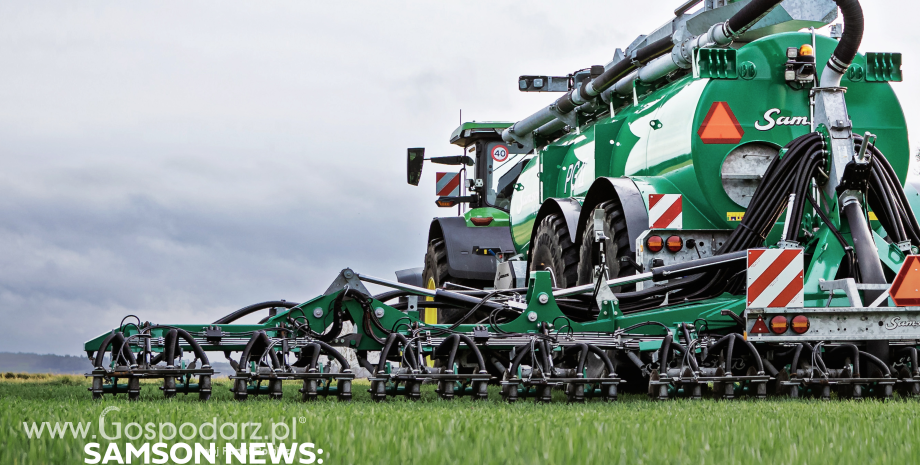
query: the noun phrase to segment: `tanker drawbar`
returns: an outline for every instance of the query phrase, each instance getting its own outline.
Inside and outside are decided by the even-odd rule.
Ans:
[[[91,396],[123,394],[137,400],[143,378],[160,379],[165,397],[196,392],[203,401],[211,396],[214,354],[230,361],[233,398],[242,401],[255,394],[281,399],[283,382],[298,383],[303,402],[330,395],[350,401],[354,378],[368,378],[370,399],[421,398],[423,384],[433,384],[440,399],[486,399],[493,384],[505,401],[550,402],[557,389],[571,402],[616,400],[620,392],[644,392],[654,399],[800,396],[849,398],[920,396],[920,225],[914,212],[920,193],[905,183],[909,158],[905,120],[889,82],[902,80],[900,53],[858,54],[865,20],[857,0],[741,0],[726,4],[687,1],[663,27],[638,39],[606,66],[593,66],[566,76],[520,76],[520,91],[565,93],[548,106],[518,122],[463,123],[450,138],[464,155],[426,158],[422,148],[408,149],[409,183],[418,185],[424,161],[461,167],[456,173],[437,173],[438,205],[458,209],[458,217],[438,218],[430,226],[424,268],[400,272],[396,282],[342,269],[324,294],[303,303],[271,301],[246,307],[208,324],[165,324],[128,316],[116,328],[84,344],[93,366]],[[839,6],[846,27],[825,38],[813,30],[836,20]],[[240,317],[264,315],[258,324],[240,324]],[[365,285],[370,283],[390,290],[373,295]]]

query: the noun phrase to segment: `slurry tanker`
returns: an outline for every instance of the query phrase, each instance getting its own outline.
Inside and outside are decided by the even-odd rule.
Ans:
[[[431,221],[423,267],[398,271],[394,281],[343,269],[323,294],[306,302],[270,301],[245,307],[209,324],[173,324],[131,316],[83,346],[94,365],[91,395],[122,394],[137,400],[143,378],[160,379],[166,398],[183,392],[210,398],[214,355],[230,361],[233,396],[240,401],[257,394],[281,399],[283,382],[298,383],[304,402],[330,394],[349,401],[355,376],[367,376],[374,401],[398,395],[418,400],[422,383],[433,383],[440,398],[487,398],[489,385],[498,385],[503,399],[551,401],[553,388],[562,390],[569,401],[615,400],[620,391],[645,392],[655,399],[778,395],[852,398],[920,395],[920,258],[920,226],[914,213],[920,194],[907,179],[909,152],[905,117],[890,83],[902,80],[901,53],[859,51],[865,20],[858,0],[689,0],[660,28],[615,51],[611,61],[562,76],[522,75],[517,84],[520,91],[558,93],[550,104],[517,122],[463,122],[449,137],[461,155],[426,158],[424,148],[407,149],[408,182],[418,186],[426,162],[455,168],[436,174],[437,204],[459,213]],[[255,325],[237,321],[253,313],[264,317]],[[374,294],[365,286],[370,283],[390,290]],[[814,31],[831,24],[829,37]]]

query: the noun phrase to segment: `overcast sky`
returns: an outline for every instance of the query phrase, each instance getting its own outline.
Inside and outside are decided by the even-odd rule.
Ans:
[[[0,351],[78,354],[86,340],[109,330],[128,312],[159,323],[207,323],[249,303],[277,299],[303,301],[322,293],[343,266],[390,279],[396,269],[421,266],[430,218],[451,213],[433,206],[433,168],[428,166],[420,188],[405,184],[405,147],[425,146],[431,155],[458,155],[447,142],[462,109],[465,120],[516,120],[548,103],[552,96],[518,93],[515,79],[522,74],[562,74],[609,61],[614,51],[668,20],[679,1],[563,1],[184,2],[26,2],[2,0],[0,10]],[[863,1],[868,25],[861,51],[904,52],[905,83],[895,84],[914,134],[920,129],[918,102],[916,7],[912,1]]]

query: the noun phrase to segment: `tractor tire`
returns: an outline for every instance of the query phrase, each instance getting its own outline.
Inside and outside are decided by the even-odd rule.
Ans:
[[[446,244],[443,238],[435,238],[430,241],[427,248],[423,273],[423,285],[428,289],[438,289],[443,287],[445,283],[453,283],[465,286],[480,288],[493,285],[491,283],[459,278],[451,276],[448,269]],[[467,311],[453,308],[437,308],[437,324],[451,324],[456,322],[455,320],[463,316]],[[422,312],[422,320],[425,320],[426,309],[420,301],[419,306]]]
[[[552,274],[553,287],[564,288],[575,286],[578,278],[578,252],[569,235],[564,219],[556,214],[550,214],[539,223],[533,235],[531,256],[528,265],[528,275],[536,271],[548,271]]]
[[[637,272],[635,268],[630,262],[620,262],[621,258],[627,256],[635,258],[630,248],[625,215],[619,202],[615,200],[609,200],[600,204],[595,208],[602,208],[605,212],[604,234],[608,239],[604,242],[605,255],[609,279],[633,275]],[[589,284],[594,282],[594,267],[600,263],[595,263],[592,250],[594,239],[593,213],[585,226],[578,254],[577,285]],[[627,292],[635,290],[635,284],[613,288],[613,292]]]

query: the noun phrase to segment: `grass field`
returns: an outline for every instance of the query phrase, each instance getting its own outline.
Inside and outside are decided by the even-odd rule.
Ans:
[[[399,399],[378,405],[369,400],[365,385],[355,384],[355,401],[341,404],[331,398],[308,404],[299,402],[298,386],[286,385],[281,403],[258,397],[242,404],[231,400],[228,384],[216,383],[213,400],[202,404],[191,394],[167,402],[153,384],[144,386],[141,402],[130,403],[122,396],[93,403],[82,378],[59,376],[35,379],[0,379],[0,464],[46,464],[85,463],[84,443],[102,442],[101,456],[109,440],[85,438],[28,438],[22,422],[92,422],[91,435],[96,433],[99,414],[110,405],[121,409],[106,416],[107,429],[115,424],[168,422],[201,424],[216,419],[218,423],[298,421],[297,436],[280,442],[310,442],[322,450],[323,464],[444,463],[601,463],[605,464],[684,463],[811,463],[859,464],[920,462],[920,448],[913,445],[920,435],[913,421],[920,411],[918,400],[867,401],[769,400],[651,402],[640,396],[622,396],[618,402],[606,404],[594,401],[581,405],[568,405],[561,400],[550,405],[536,405],[531,401],[505,405],[496,392],[490,392],[490,401],[475,403],[465,398],[445,403],[429,388],[418,403]],[[182,442],[212,442],[200,438]],[[228,441],[217,438],[218,449]],[[221,454],[218,463],[227,463]],[[124,438],[114,443],[132,442]]]

